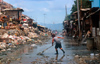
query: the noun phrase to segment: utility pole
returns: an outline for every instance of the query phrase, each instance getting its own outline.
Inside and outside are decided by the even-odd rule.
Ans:
[[[65,5],[66,16],[67,18],[67,6]]]
[[[45,25],[45,15],[47,14],[44,14],[44,27]]]
[[[78,23],[79,33],[80,35],[80,16],[79,5],[79,0],[77,0],[77,5],[78,17]]]
[[[44,14],[44,26],[46,27],[45,22],[45,15],[47,14]],[[45,29],[44,27],[44,29],[46,33],[46,28]]]

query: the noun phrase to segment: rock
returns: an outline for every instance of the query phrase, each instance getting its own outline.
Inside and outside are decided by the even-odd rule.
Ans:
[[[17,61],[20,61],[21,59],[22,58],[18,58]]]
[[[81,58],[78,60],[83,61],[83,59]]]
[[[26,54],[24,55],[28,55],[30,54]]]
[[[94,56],[94,53],[89,54],[92,56]]]
[[[75,58],[79,58],[79,55],[76,55]]]

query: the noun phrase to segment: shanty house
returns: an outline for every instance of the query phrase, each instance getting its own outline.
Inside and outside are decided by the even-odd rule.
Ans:
[[[9,17],[10,18],[20,20],[21,18],[22,12],[25,10],[18,8],[16,9],[5,9],[4,11],[6,16],[7,14]]]

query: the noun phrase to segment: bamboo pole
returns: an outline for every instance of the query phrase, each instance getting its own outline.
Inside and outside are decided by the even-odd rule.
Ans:
[[[78,17],[78,22],[79,34],[80,32],[80,16],[79,5],[79,0],[77,0],[77,5]]]

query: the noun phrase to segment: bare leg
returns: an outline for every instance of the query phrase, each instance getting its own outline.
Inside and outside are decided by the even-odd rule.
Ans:
[[[64,54],[66,52],[61,48],[59,49],[61,49]]]
[[[55,48],[56,52],[57,55],[58,53],[58,52],[57,48]]]

